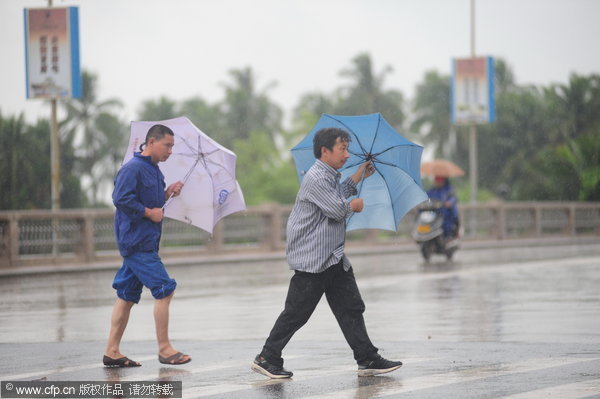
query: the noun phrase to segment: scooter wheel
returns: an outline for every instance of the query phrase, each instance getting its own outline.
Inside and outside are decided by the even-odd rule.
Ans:
[[[430,259],[432,254],[432,249],[430,245],[424,244],[421,248],[421,252],[423,257],[425,261],[429,262]]]

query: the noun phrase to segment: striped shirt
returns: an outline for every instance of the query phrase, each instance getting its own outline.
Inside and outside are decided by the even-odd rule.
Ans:
[[[287,223],[287,240],[286,253],[290,269],[313,273],[319,273],[336,264],[342,259],[346,271],[352,266],[344,253],[345,239],[346,218],[353,213],[346,198],[357,193],[356,184],[349,178],[340,184],[341,175],[337,170],[320,160],[316,161],[303,178],[293,209]]]

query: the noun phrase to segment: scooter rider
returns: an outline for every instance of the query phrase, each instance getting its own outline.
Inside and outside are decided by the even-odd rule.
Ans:
[[[439,176],[435,176],[434,181],[434,187],[430,189],[427,193],[430,199],[439,201],[444,205],[440,210],[443,217],[443,223],[442,227],[446,238],[452,238],[458,236],[459,226],[459,217],[457,205],[458,200],[457,199],[447,177]]]

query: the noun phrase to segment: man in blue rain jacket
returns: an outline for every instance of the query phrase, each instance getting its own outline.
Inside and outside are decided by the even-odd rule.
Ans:
[[[140,148],[142,152],[137,154],[120,169],[115,178],[115,187],[113,193],[113,202],[116,208],[115,223],[115,233],[119,251],[123,258],[123,264],[116,274],[113,283],[118,297],[113,309],[108,343],[103,359],[104,365],[108,367],[137,367],[142,365],[126,357],[120,351],[120,343],[127,324],[132,306],[139,302],[143,286],[149,288],[155,300],[154,314],[158,347],[158,358],[161,363],[172,365],[188,363],[192,358],[174,349],[169,340],[168,333],[168,323],[169,305],[176,287],[176,281],[169,276],[158,254],[162,226],[163,208],[166,198],[179,195],[183,186],[181,182],[172,183],[165,191],[164,177],[158,166],[159,162],[166,161],[170,155],[174,144],[174,133],[165,125],[154,125],[148,131],[145,142]]]
[[[116,208],[115,221],[115,232],[120,254],[125,257],[137,252],[158,251],[161,236],[162,220],[155,222],[151,217],[152,210],[162,208],[165,202],[165,188],[164,177],[157,164],[154,164],[149,156],[145,156],[140,153],[134,153],[134,158],[120,169],[115,180],[115,186],[113,194],[113,201]],[[159,215],[154,215],[157,221]]]

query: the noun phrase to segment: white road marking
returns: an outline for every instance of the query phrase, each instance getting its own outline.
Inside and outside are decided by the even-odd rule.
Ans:
[[[393,381],[388,384],[380,384],[376,386],[369,386],[321,394],[303,399],[332,399],[354,397],[363,397],[362,393],[376,390],[376,396],[384,396],[438,387],[451,384],[469,382],[491,377],[496,377],[516,373],[522,373],[535,371],[560,366],[568,365],[600,359],[563,357],[561,358],[548,358],[532,359],[520,362],[476,367],[452,372],[427,375],[412,378]]]
[[[353,362],[348,364],[324,368],[322,369],[315,368],[307,369],[301,369],[294,375],[292,379],[272,379],[262,378],[255,374],[261,380],[249,380],[236,385],[234,384],[221,384],[206,386],[199,386],[188,388],[183,390],[183,397],[197,397],[229,393],[264,386],[278,384],[292,383],[311,380],[311,378],[356,373],[357,367],[353,366]],[[420,362],[435,360],[431,358],[407,358],[403,361],[413,364]],[[286,356],[286,359],[291,359],[291,356]],[[247,364],[248,370],[251,364]]]
[[[539,389],[503,397],[502,399],[534,399],[543,398],[545,399],[549,397],[564,399],[578,399],[600,394],[600,379],[595,379],[593,380],[588,380]]]
[[[26,373],[1,376],[0,379],[4,381],[10,381],[26,379],[34,377],[45,376],[60,373],[70,372],[89,369],[103,367],[101,360],[99,358],[98,362],[68,367],[57,367],[52,369],[37,371]],[[133,360],[140,362],[149,360],[156,359],[156,356],[146,356],[144,357],[137,357]]]

